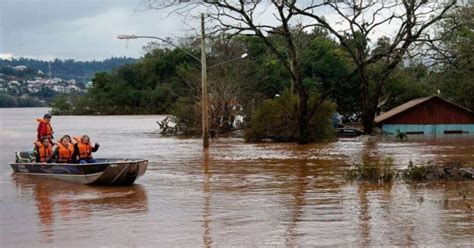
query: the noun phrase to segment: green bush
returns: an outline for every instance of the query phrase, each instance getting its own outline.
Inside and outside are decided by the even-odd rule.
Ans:
[[[380,183],[392,181],[396,177],[397,173],[393,168],[393,159],[389,157],[385,160],[383,164],[378,161],[370,161],[369,157],[364,157],[362,164],[358,164],[352,169],[348,170],[345,174],[345,178],[349,180],[367,181],[374,182],[380,182]]]
[[[266,100],[257,108],[251,118],[249,127],[245,131],[245,139],[249,142],[258,142],[267,139],[278,142],[285,142],[296,141],[298,137],[298,121],[297,112],[299,99],[297,95],[291,93],[287,90],[278,98]],[[324,101],[310,121],[309,126],[309,141],[320,141],[330,139],[333,135],[333,130],[331,120],[331,116],[335,111],[335,105],[328,101]],[[318,99],[318,95],[313,95],[310,99],[309,106],[312,106]]]
[[[201,133],[201,117],[200,104],[191,98],[189,97],[180,97],[177,101],[173,106],[171,110],[172,120],[176,125],[175,128],[176,133],[187,135],[196,135]]]
[[[405,181],[419,181],[426,180],[428,173],[434,168],[422,166],[415,166],[413,162],[410,159],[407,169],[403,170],[400,171],[400,177]]]
[[[52,114],[57,115],[66,115],[71,113],[72,109],[72,107],[68,100],[68,99],[67,95],[57,95],[59,96],[55,97],[52,103]]]
[[[5,93],[0,93],[0,107],[41,107],[46,106],[42,101],[41,103],[37,97],[26,96],[23,96],[17,97],[9,95]]]
[[[86,115],[92,115],[97,113],[97,110],[93,107],[97,106],[97,103],[94,103],[91,99],[86,96],[75,96],[77,97],[72,97],[72,107],[71,114]]]
[[[474,171],[469,167],[464,165],[459,161],[451,161],[442,165],[434,165],[430,163],[424,166],[420,165],[417,166],[411,161],[406,169],[397,170],[392,168],[393,166],[393,161],[389,156],[382,165],[379,161],[371,161],[366,157],[365,157],[362,164],[357,164],[354,168],[347,170],[344,176],[348,180],[366,181],[383,183],[384,182],[389,182],[395,179],[400,179],[405,182],[418,182],[430,180],[457,180],[474,179]]]

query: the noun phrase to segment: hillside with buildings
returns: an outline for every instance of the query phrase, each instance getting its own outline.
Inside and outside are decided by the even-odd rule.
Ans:
[[[78,61],[70,59],[64,60],[57,59],[50,61],[39,60],[27,58],[0,59],[0,67],[4,66],[15,67],[20,66],[25,66],[34,70],[39,70],[52,77],[56,77],[68,80],[72,79],[76,80],[77,83],[82,84],[86,83],[92,79],[96,72],[108,72],[115,68],[119,67],[125,64],[135,63],[136,59],[124,57],[114,57],[100,61],[96,60],[90,61]]]
[[[48,106],[57,95],[65,94],[72,95],[80,95],[86,93],[88,88],[92,87],[92,77],[98,72],[107,72],[119,66],[135,61],[135,59],[129,58],[113,58],[102,61],[95,61],[85,62],[69,60],[55,60],[50,62],[24,58],[5,60],[0,60],[0,107],[21,107]]]
[[[61,94],[77,93],[79,94],[86,91],[84,85],[78,85],[74,79],[67,80],[57,77],[50,77],[46,75],[40,70],[36,70],[23,65],[17,66],[0,66],[0,107],[20,107],[43,106],[47,105],[56,95]]]

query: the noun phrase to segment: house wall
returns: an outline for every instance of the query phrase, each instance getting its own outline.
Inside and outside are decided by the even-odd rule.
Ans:
[[[474,134],[474,124],[382,124],[382,131],[387,134],[397,134],[398,132],[407,133],[414,133],[423,132],[423,134],[444,134],[445,131],[461,131],[467,133]]]

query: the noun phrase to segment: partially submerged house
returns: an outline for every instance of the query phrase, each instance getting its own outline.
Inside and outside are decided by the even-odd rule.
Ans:
[[[412,100],[380,115],[375,118],[376,124],[381,128],[383,133],[390,134],[396,134],[399,132],[409,134],[438,134],[461,133],[469,133],[474,134],[474,112],[436,96],[431,96]]]

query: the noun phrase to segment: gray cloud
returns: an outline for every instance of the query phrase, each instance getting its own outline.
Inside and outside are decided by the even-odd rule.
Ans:
[[[95,1],[87,0],[83,1],[79,0],[50,0],[46,1],[32,0],[2,0],[2,7],[0,11],[2,20],[2,24],[4,27],[12,30],[21,29],[27,30],[50,24],[56,22],[67,21],[73,19],[79,18],[86,15],[94,15],[99,13],[114,5],[122,6],[128,2],[126,1],[112,1],[108,0],[104,1]]]
[[[146,45],[150,40],[130,40],[126,48],[126,41],[115,39],[118,34],[152,35],[163,37],[178,37],[193,33],[189,33],[190,29],[199,25],[199,19],[184,19],[177,15],[168,16],[170,9],[165,10],[139,11],[141,0],[0,0],[0,54],[11,54],[16,57],[27,57],[45,59],[52,59],[57,58],[82,60],[103,59],[115,56],[123,56],[138,57],[143,55],[142,47]],[[276,21],[269,4],[264,4],[258,7],[259,14],[256,22],[274,25]],[[395,28],[387,24],[372,32],[374,42],[379,36],[392,34]],[[333,12],[326,12],[325,8],[319,10],[330,22],[339,23],[344,21]],[[298,20],[305,23],[313,21],[302,18]],[[342,25],[336,25],[338,29],[348,28]],[[200,8],[197,12],[206,10]]]
[[[126,42],[117,40],[116,35],[122,33],[129,33],[165,36],[179,36],[181,22],[173,17],[166,18],[166,13],[157,11],[136,11],[139,7],[139,0],[52,0],[0,0],[0,53],[7,54],[13,54],[16,58],[21,56],[45,59],[59,58],[64,59],[69,58],[83,60],[102,59],[114,56],[126,56],[137,57],[142,55],[142,47],[149,41],[145,40],[131,40],[126,48]]]

